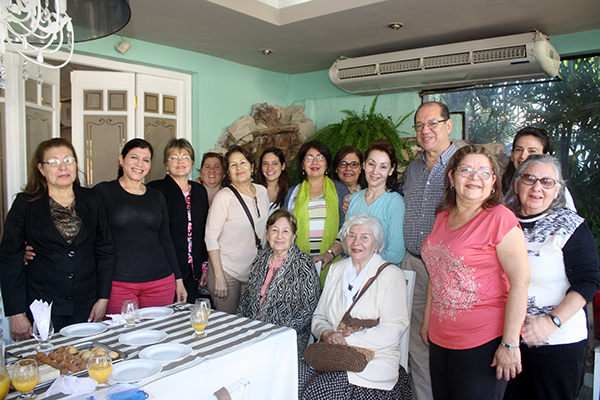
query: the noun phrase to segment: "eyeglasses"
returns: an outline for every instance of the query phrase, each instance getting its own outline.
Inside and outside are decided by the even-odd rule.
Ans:
[[[481,180],[487,180],[495,174],[491,169],[487,168],[482,168],[476,171],[474,168],[463,166],[459,166],[456,170],[462,177],[467,178],[471,178],[476,173]]]
[[[415,124],[413,127],[416,132],[419,132],[423,130],[426,125],[430,130],[436,129],[438,127],[439,123],[445,122],[449,120],[449,118],[445,118],[447,119],[435,120],[428,121],[424,124],[420,123]]]
[[[50,159],[47,161],[41,162],[41,164],[46,164],[52,167],[57,167],[64,163],[66,165],[70,165],[74,163],[76,163],[77,160],[73,157],[67,157],[62,160],[58,159]]]
[[[311,155],[307,155],[304,157],[304,161],[307,162],[313,162],[316,158],[317,162],[322,162],[326,160],[325,156],[324,156],[320,154],[316,156]]]
[[[168,160],[170,162],[176,163],[180,160],[186,162],[190,162],[191,160],[192,159],[188,156],[176,157],[178,156],[171,156],[173,157],[169,157]]]
[[[258,207],[257,197],[254,197],[253,199],[254,205],[257,215],[258,218],[260,218],[260,211]]]
[[[344,169],[348,168],[355,169],[359,168],[360,165],[359,162],[353,161],[354,162],[350,162],[343,161],[338,164],[338,168]]]
[[[528,186],[533,186],[539,181],[541,185],[544,189],[551,189],[555,187],[557,183],[556,179],[550,178],[538,178],[534,175],[530,174],[520,174],[521,182]]]

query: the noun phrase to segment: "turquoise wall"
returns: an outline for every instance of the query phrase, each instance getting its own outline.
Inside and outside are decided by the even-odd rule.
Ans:
[[[76,53],[189,73],[192,77],[192,122],[193,144],[197,152],[201,153],[212,147],[220,134],[236,120],[249,113],[255,103],[267,103],[286,107],[292,104],[304,105],[308,119],[312,119],[318,129],[330,123],[337,122],[343,117],[339,110],[348,109],[359,111],[371,104],[374,96],[353,95],[339,89],[329,81],[327,70],[295,75],[282,74],[245,66],[207,55],[131,39],[132,47],[124,56],[115,49],[122,39],[114,35],[107,38],[76,44]],[[563,57],[579,54],[588,54],[600,52],[600,29],[550,38],[552,43]],[[380,95],[376,111],[398,118],[417,108],[421,101],[417,91]],[[411,132],[412,118],[400,127],[402,131]]]

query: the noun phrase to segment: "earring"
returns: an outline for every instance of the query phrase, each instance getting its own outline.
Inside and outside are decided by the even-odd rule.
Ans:
[[[516,188],[515,190],[515,194],[518,194],[518,190]]]
[[[451,185],[450,188],[450,190],[454,190],[454,185]]]
[[[491,193],[492,195],[495,194],[496,191],[494,187]]]

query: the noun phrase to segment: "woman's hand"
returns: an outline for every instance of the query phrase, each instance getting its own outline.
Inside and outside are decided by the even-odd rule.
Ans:
[[[520,349],[516,349],[510,350],[500,345],[495,353],[491,367],[496,367],[496,376],[498,380],[503,378],[508,382],[511,378],[515,379],[516,375],[521,373],[522,370]]]
[[[350,198],[349,200],[350,194],[349,194],[345,196],[344,196],[342,208],[344,213],[346,214],[349,208],[350,202]]]
[[[36,255],[34,251],[33,252],[33,247],[27,244],[27,242],[25,242],[25,249],[24,260],[24,265],[28,265],[28,262],[32,260],[35,256]]]
[[[531,347],[541,344],[557,330],[558,328],[552,321],[550,316],[546,315],[528,315],[526,319],[522,335],[524,343]]]
[[[333,329],[328,329],[323,332],[321,336],[320,341],[330,344],[347,345],[347,343],[344,338],[347,337],[351,334],[348,332],[344,332],[344,333],[332,330]]]
[[[201,277],[199,281],[199,285],[200,287],[204,287],[207,286],[207,272],[203,271]]]
[[[320,261],[322,262],[322,268],[331,262],[332,262],[335,257],[329,253],[325,252],[325,253],[315,256],[312,259],[315,264]]]
[[[30,322],[24,313],[10,316],[10,326],[11,336],[13,340],[20,341],[30,339],[32,336],[32,326]]]
[[[108,299],[98,299],[96,303],[94,304],[90,313],[87,321],[90,322],[101,322],[105,315],[106,308],[108,303]]]
[[[216,273],[218,271],[215,271],[215,292],[214,295],[219,298],[226,299],[228,295],[228,288],[224,275]]]
[[[181,303],[185,303],[187,300],[188,295],[183,283],[183,279],[176,279],[176,294],[177,302]]]

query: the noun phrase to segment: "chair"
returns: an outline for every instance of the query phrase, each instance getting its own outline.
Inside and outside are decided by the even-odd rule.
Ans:
[[[410,326],[411,315],[412,313],[412,308],[414,289],[416,277],[416,271],[403,270],[404,275],[406,280],[407,288],[407,296],[408,318],[409,324],[404,333],[402,337],[400,342],[400,346],[401,356],[400,363],[405,369],[408,374],[409,368],[408,369],[409,348]]]

